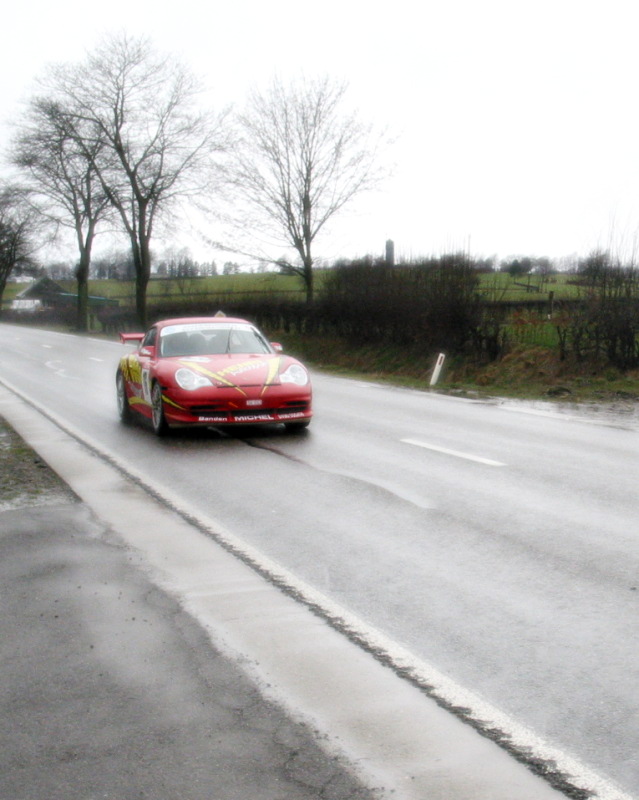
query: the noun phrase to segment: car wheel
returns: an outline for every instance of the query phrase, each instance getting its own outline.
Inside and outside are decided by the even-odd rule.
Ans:
[[[121,421],[126,424],[130,423],[132,420],[132,413],[130,408],[126,391],[126,385],[124,376],[121,370],[118,370],[116,374],[116,392],[118,412]]]
[[[299,433],[306,430],[310,424],[310,420],[304,420],[306,421],[297,422],[285,423],[285,429],[290,433]]]
[[[156,435],[163,436],[168,432],[168,426],[165,417],[163,407],[162,390],[159,382],[154,382],[151,393],[152,423],[153,429]]]

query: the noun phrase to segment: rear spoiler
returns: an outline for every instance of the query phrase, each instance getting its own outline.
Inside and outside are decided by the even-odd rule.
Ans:
[[[125,344],[135,342],[140,342],[143,340],[145,333],[126,333],[120,332],[119,334],[121,343]]]

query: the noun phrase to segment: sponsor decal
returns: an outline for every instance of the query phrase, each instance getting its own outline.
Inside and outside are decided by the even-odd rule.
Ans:
[[[137,383],[141,383],[141,372],[140,365],[137,359],[134,355],[130,355],[121,360],[120,365],[123,373],[127,381]]]
[[[251,331],[252,325],[245,323],[232,323],[226,324],[218,322],[213,322],[203,323],[201,322],[193,323],[189,322],[167,326],[162,329],[162,336],[169,335],[175,333],[187,332],[188,333],[206,330],[227,331],[232,329],[239,330]]]
[[[194,370],[207,377],[211,378],[219,383],[236,390],[246,397],[246,392],[231,379],[256,370],[267,369],[267,376],[263,386],[261,394],[263,395],[267,389],[276,379],[279,372],[279,366],[281,361],[280,357],[266,359],[256,359],[254,358],[234,364],[228,366],[215,372],[208,370],[194,361],[187,359],[180,360],[185,362]]]
[[[247,407],[256,406],[261,406],[264,402],[260,399],[249,400],[246,401],[246,402]]]
[[[204,416],[198,416],[198,422],[214,424],[217,423],[240,423],[244,422],[248,423],[271,422],[307,418],[308,414],[301,412],[297,412],[250,414],[232,413],[228,416],[224,415]]]
[[[222,376],[233,376],[241,375],[254,370],[263,368],[268,365],[268,362],[264,360],[251,359],[251,361],[241,362],[225,368],[212,374]]]
[[[246,362],[228,367],[217,372],[213,372],[194,362],[185,362],[194,370],[205,376],[210,378],[225,386],[236,390],[245,396],[247,395],[241,388],[224,376],[232,369],[239,370],[233,374],[240,374],[244,371],[249,371],[250,368],[256,368],[260,366],[260,362],[253,364],[246,365]],[[247,367],[242,371],[243,365]]]
[[[229,366],[214,372],[198,366],[199,361],[206,361],[209,359],[181,358],[180,363],[185,362],[189,365],[193,365],[198,371],[207,376],[216,378],[221,380],[226,376],[235,376],[266,367],[270,363],[262,359],[253,359],[229,365]]]

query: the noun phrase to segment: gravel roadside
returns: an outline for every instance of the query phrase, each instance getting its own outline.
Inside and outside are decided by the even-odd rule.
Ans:
[[[57,504],[61,502],[72,502],[77,499],[67,486],[45,462],[30,448],[4,419],[0,417],[0,512],[33,506]]]

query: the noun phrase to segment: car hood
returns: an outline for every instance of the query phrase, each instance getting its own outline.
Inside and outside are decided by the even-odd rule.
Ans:
[[[293,357],[274,354],[252,355],[241,355],[225,354],[212,356],[187,356],[167,358],[161,360],[161,371],[174,373],[181,368],[186,368],[209,379],[218,387],[238,388],[259,386],[264,387],[280,383],[278,376],[292,364],[299,363]]]

